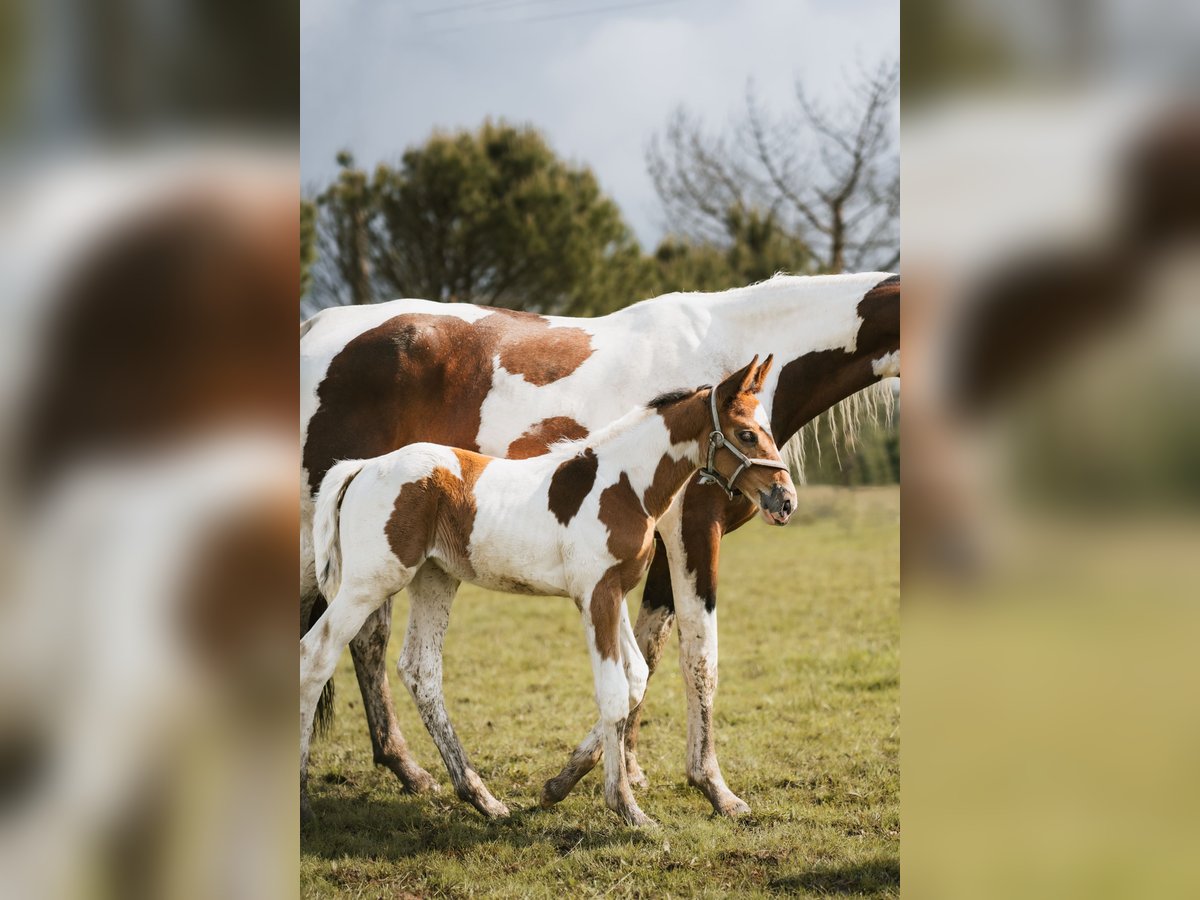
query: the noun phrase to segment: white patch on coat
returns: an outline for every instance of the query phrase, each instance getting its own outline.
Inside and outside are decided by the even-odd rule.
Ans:
[[[872,361],[872,370],[874,374],[881,378],[900,376],[900,354],[898,349],[889,353],[878,359]]]

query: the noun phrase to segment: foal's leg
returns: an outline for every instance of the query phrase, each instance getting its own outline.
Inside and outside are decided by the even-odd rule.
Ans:
[[[540,802],[543,807],[548,807],[562,800],[584,776],[594,768],[603,755],[604,722],[599,720],[590,733],[573,752],[567,764],[559,775],[547,781],[543,788]],[[620,605],[619,645],[622,666],[628,685],[629,707],[636,708],[640,705],[645,689],[648,676],[648,670],[637,644],[624,600]]]
[[[647,666],[647,681],[656,670],[675,620],[675,615],[670,570],[662,539],[658,537],[658,550],[650,567],[637,620],[634,639],[638,649]],[[631,783],[636,787],[647,787],[648,781],[639,765],[636,754],[645,690],[629,714],[626,734],[626,765]]]
[[[585,629],[592,663],[596,696],[602,730],[602,746],[605,759],[605,804],[630,824],[637,826],[654,825],[653,821],[640,810],[630,787],[624,762],[623,748],[625,727],[630,705],[630,688],[620,647],[620,615],[617,607],[624,605],[622,591],[607,591],[599,588],[593,592],[590,604],[583,604]],[[638,677],[644,684],[644,663]]]
[[[395,714],[387,673],[386,656],[392,625],[392,602],[390,598],[372,614],[349,644],[371,738],[374,764],[386,766],[400,779],[407,791],[415,793],[438,789],[435,779],[412,759]]]
[[[323,687],[332,675],[341,652],[366,619],[387,598],[379,596],[371,588],[345,581],[325,612],[300,641],[301,780],[302,790],[307,781],[307,768],[314,712]]]
[[[451,605],[460,582],[430,562],[426,562],[418,572],[409,586],[410,608],[409,624],[399,665],[400,674],[412,694],[427,729],[438,747],[459,797],[488,817],[509,816],[508,807],[494,798],[470,764],[447,714],[442,688],[442,651]]]

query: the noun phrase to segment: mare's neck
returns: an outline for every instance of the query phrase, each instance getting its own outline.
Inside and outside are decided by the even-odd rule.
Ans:
[[[730,371],[754,354],[775,353],[776,367],[759,399],[769,412],[773,436],[781,446],[809,420],[844,399],[870,386],[888,371],[877,362],[889,352],[898,351],[899,281],[885,272],[827,276],[778,276],[759,284],[714,295],[709,302],[714,339],[722,343]]]

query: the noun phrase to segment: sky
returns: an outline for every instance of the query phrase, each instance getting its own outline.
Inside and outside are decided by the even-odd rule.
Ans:
[[[477,127],[486,116],[538,126],[559,155],[591,166],[605,191],[615,199],[645,247],[654,245],[667,226],[646,170],[645,151],[652,134],[662,130],[673,110],[683,105],[715,130],[729,125],[743,108],[750,79],[764,107],[777,114],[793,109],[797,78],[817,99],[836,104],[845,81],[861,67],[899,57],[899,9],[897,0],[441,0],[303,0],[301,7],[301,171],[305,190],[317,189],[336,174],[335,153],[348,148],[363,167],[397,159],[407,146],[421,143],[436,128]]]

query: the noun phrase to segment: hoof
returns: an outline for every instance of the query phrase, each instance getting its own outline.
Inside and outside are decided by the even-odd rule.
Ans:
[[[649,784],[648,780],[644,773],[636,763],[628,771],[628,778],[631,786],[640,789],[648,788]]]
[[[717,815],[733,818],[737,818],[749,815],[751,811],[750,807],[746,803],[736,796],[730,795],[730,797],[720,803],[714,803],[714,810]]]
[[[657,822],[643,812],[635,805],[614,811],[629,825],[637,828],[656,829],[659,827]]]
[[[417,795],[427,793],[436,793],[440,791],[440,786],[434,777],[423,769],[417,767],[415,771],[408,774],[399,776],[405,792]]]
[[[563,800],[569,791],[569,789],[565,790],[556,783],[558,779],[551,779],[544,784],[540,795],[539,804],[542,808],[547,809],[552,807]]]
[[[380,765],[389,769],[401,782],[406,793],[417,794],[440,791],[439,786],[435,778],[428,772],[406,757],[382,757],[375,760],[376,765]]]
[[[490,819],[506,819],[511,815],[509,810],[506,805],[494,798],[486,798],[472,804],[485,816]]]

